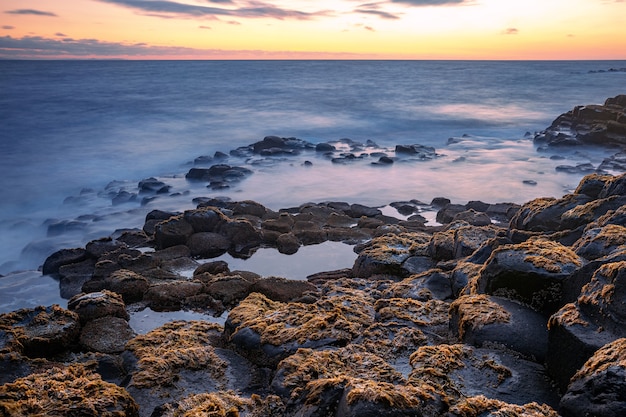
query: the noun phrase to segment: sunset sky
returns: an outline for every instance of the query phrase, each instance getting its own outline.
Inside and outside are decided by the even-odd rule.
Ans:
[[[263,0],[0,0],[0,58],[112,58],[147,59],[626,59],[626,0],[371,0]]]

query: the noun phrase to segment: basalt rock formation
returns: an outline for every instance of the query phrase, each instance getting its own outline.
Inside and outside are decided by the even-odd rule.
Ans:
[[[275,212],[254,201],[203,200],[197,208],[180,213],[150,212],[143,226],[113,239],[94,240],[84,248],[58,251],[46,260],[45,272],[60,275],[62,288],[72,295],[67,309],[55,305],[0,315],[0,415],[14,416],[45,412],[68,415],[74,411],[93,416],[173,416],[180,415],[267,416],[392,416],[473,417],[493,415],[563,417],[623,415],[626,409],[624,391],[626,320],[626,176],[587,175],[573,193],[560,198],[539,198],[523,205],[471,202],[462,206],[439,198],[431,204],[440,224],[430,225],[415,215],[427,205],[411,201],[393,203],[407,215],[385,216],[379,208],[341,202],[309,203]],[[352,268],[319,272],[305,281],[279,277],[263,277],[251,271],[231,270],[226,262],[210,260],[226,252],[241,258],[251,257],[261,247],[294,254],[301,247],[331,240],[353,245],[357,256]],[[226,318],[223,324],[200,320],[171,322],[139,335],[128,324],[128,312],[149,308],[155,311],[192,310]],[[296,141],[272,139],[260,146],[240,150],[251,154],[297,152],[304,144]]]

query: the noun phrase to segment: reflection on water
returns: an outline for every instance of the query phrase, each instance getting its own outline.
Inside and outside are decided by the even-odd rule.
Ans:
[[[192,311],[185,311],[185,310],[165,312],[156,312],[149,308],[146,308],[139,311],[130,311],[130,317],[129,324],[134,331],[139,334],[144,334],[169,322],[180,320],[187,321],[200,320],[213,322],[223,326],[227,316],[226,312],[217,318],[210,315]]]
[[[238,259],[226,254],[218,258],[213,259],[209,261],[222,260],[228,263],[230,270],[241,270],[254,272],[264,277],[274,276],[300,280],[305,280],[307,276],[320,272],[351,268],[357,256],[351,245],[330,241],[319,244],[303,246],[294,255],[285,255],[272,248],[261,248],[256,251],[253,256],[247,259]]]

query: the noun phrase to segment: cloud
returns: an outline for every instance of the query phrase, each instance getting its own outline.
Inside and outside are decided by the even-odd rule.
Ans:
[[[33,15],[42,16],[57,17],[57,15],[51,12],[42,11],[38,10],[30,9],[19,9],[15,10],[6,11],[4,12],[8,14],[27,15]]]
[[[520,31],[516,28],[506,28],[502,33],[506,35],[517,35],[519,32]]]
[[[307,12],[280,8],[268,3],[258,1],[250,0],[239,1],[236,3],[230,0],[210,0],[211,3],[216,3],[232,5],[235,6],[230,8],[194,5],[167,0],[99,0],[99,1],[117,5],[128,8],[138,10],[152,16],[167,18],[175,17],[198,18],[216,18],[220,16],[255,18],[291,19],[306,20],[322,16],[327,16],[332,15],[330,11]]]
[[[388,12],[376,9],[368,9],[360,8],[355,10],[355,12],[359,13],[364,14],[374,15],[384,19],[392,20],[396,20],[400,18],[399,16]]]
[[[203,25],[200,25],[199,28],[202,29],[208,29],[208,30],[212,29],[212,27]]]
[[[20,38],[14,38],[10,36],[1,36],[0,41],[0,59],[88,59],[92,58],[103,59],[205,59],[363,59],[366,55],[354,53],[304,52],[285,51],[271,52],[259,50],[240,50],[200,49],[181,47],[155,46],[142,43],[128,44],[102,41],[95,39],[74,39],[70,38],[54,39],[37,36],[27,36]]]
[[[465,3],[472,3],[472,0],[390,0],[391,3],[398,3],[405,4],[418,7],[425,6],[434,6],[453,5],[457,5]]]
[[[13,26],[8,25],[4,25],[3,27],[2,25],[2,29],[9,30],[15,29],[15,27]]]
[[[60,32],[58,32],[54,34],[56,35],[54,36],[63,37],[67,37],[67,35]]]

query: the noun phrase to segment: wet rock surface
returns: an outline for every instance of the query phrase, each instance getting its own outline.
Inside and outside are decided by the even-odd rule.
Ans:
[[[85,248],[61,250],[47,258],[45,272],[58,275],[71,298],[67,310],[55,305],[0,314],[0,412],[12,416],[47,411],[68,416],[68,410],[87,410],[84,415],[155,416],[198,415],[253,416],[479,416],[490,415],[549,416],[624,415],[624,357],[626,281],[626,176],[592,174],[585,177],[573,193],[560,198],[540,198],[521,205],[475,201],[459,205],[441,197],[428,205],[415,200],[396,202],[397,218],[380,208],[345,202],[308,203],[275,211],[256,202],[209,198],[199,200],[196,208],[182,212],[152,211],[139,230],[89,242]],[[303,281],[229,268],[228,262],[213,259],[225,253],[240,259],[252,258],[258,250],[272,248],[284,254],[295,254],[305,246],[332,241],[354,245],[356,259],[351,267],[328,272],[321,261],[318,273]],[[294,138],[269,137],[236,153],[252,158],[308,152],[326,153],[344,163],[363,156],[370,145],[350,141],[314,146]],[[203,313],[205,320],[174,320],[138,335],[129,323],[130,313],[147,311]],[[195,170],[188,180],[232,182],[227,154],[199,159],[193,170],[206,169],[223,177],[205,177]],[[436,156],[435,150],[414,145],[394,151],[393,164],[404,158],[425,159]],[[139,186],[145,196],[167,191],[167,185],[147,178]],[[437,211],[438,224],[430,225],[417,215],[425,210]],[[32,387],[55,387],[55,397]]]

